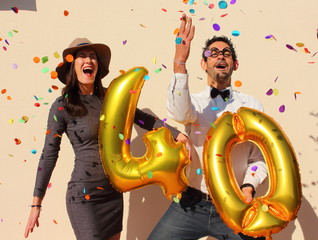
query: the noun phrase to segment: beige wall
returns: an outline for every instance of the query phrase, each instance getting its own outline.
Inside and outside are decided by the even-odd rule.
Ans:
[[[238,52],[240,63],[238,71],[234,73],[233,81],[240,80],[243,84],[238,90],[255,96],[263,103],[266,113],[275,119],[281,126],[289,137],[295,150],[300,165],[303,185],[303,199],[298,218],[289,224],[287,228],[272,237],[276,240],[312,240],[318,233],[317,205],[318,199],[317,187],[318,127],[317,87],[318,55],[312,56],[318,51],[317,42],[318,2],[314,0],[301,1],[275,0],[260,1],[250,0],[238,1],[222,11],[217,6],[218,1],[206,0],[198,0],[195,5],[184,4],[182,0],[144,0],[128,1],[93,0],[89,1],[69,0],[42,1],[38,0],[0,0],[0,38],[0,69],[1,75],[0,90],[6,89],[6,93],[0,94],[0,138],[1,142],[0,163],[0,239],[23,239],[23,231],[28,217],[38,159],[43,145],[48,111],[50,105],[60,93],[60,89],[49,93],[48,89],[55,85],[63,88],[59,81],[50,79],[50,73],[61,60],[54,57],[55,52],[60,53],[76,37],[87,37],[93,41],[107,43],[112,49],[111,73],[103,80],[106,87],[113,78],[119,75],[119,69],[127,70],[136,66],[145,66],[150,72],[150,80],[146,82],[143,88],[138,106],[152,111],[162,118],[166,117],[165,103],[167,86],[171,75],[172,59],[174,52],[174,29],[179,26],[180,10],[189,14],[189,9],[194,9],[193,20],[196,27],[196,33],[188,66],[191,78],[190,86],[193,93],[205,87],[205,74],[199,67],[201,49],[205,40],[215,34],[222,34],[230,36],[233,30],[240,30],[241,36],[232,37]],[[48,190],[40,220],[41,227],[33,232],[30,239],[75,239],[67,216],[64,201],[66,187],[73,165],[73,152],[65,136],[60,157],[51,181],[52,187]],[[122,239],[144,239],[169,204],[158,186],[150,186],[125,194],[125,215]],[[144,151],[141,136],[145,133],[137,129],[134,133],[133,154],[142,155]],[[35,56],[41,57],[48,56],[49,60],[46,64],[32,62]],[[266,93],[270,88],[279,90],[278,96],[267,96]],[[306,53],[295,43],[304,43],[311,53]],[[215,32],[211,26],[215,22],[221,26],[220,32]],[[279,113],[278,108],[283,104],[287,107],[285,113]],[[16,15],[10,8],[14,5],[21,9]],[[30,118],[26,124],[19,121],[24,115]],[[268,40],[264,37],[272,33],[277,40]],[[293,45],[297,52],[287,49],[286,44]],[[14,138],[22,140],[20,145],[15,144]],[[298,91],[302,93],[295,100],[294,93]],[[42,73],[43,68],[49,68],[49,73]],[[216,5],[212,10],[205,3]],[[162,71],[158,74],[153,71],[161,67]],[[63,11],[68,10],[70,15],[64,16]],[[169,120],[170,124],[178,126],[174,121]],[[40,107],[33,106],[36,102],[40,103]],[[30,153],[33,149],[37,150],[36,154]],[[227,17],[219,17],[227,12]],[[127,40],[127,44],[123,46],[123,40]]]

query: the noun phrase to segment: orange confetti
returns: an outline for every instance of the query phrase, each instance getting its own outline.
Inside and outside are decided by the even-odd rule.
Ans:
[[[17,138],[14,139],[16,145],[20,145],[21,144],[21,140]]]
[[[54,218],[53,220],[54,224],[58,224],[58,223]]]
[[[173,33],[175,35],[179,33],[179,28],[176,28]]]
[[[33,59],[34,63],[39,63],[40,62],[40,58],[38,57],[34,57]]]
[[[98,190],[103,190],[105,189],[101,187],[97,187]]]
[[[130,93],[135,94],[137,92],[134,90],[130,90]]]
[[[51,133],[50,129],[47,129],[46,134],[47,135]]]
[[[52,79],[56,79],[58,77],[58,73],[56,71],[52,71],[51,73],[51,77]]]
[[[11,96],[7,96],[7,100],[12,100]]]
[[[69,11],[65,10],[64,11],[64,16],[68,16],[69,15]]]
[[[241,87],[242,86],[242,82],[238,80],[236,81],[234,82],[236,83],[234,83],[236,87]]]
[[[74,61],[74,58],[72,54],[68,54],[65,58],[66,61],[70,63]]]
[[[120,73],[123,74],[126,72],[123,70],[119,70]]]
[[[90,195],[86,194],[88,195],[85,195],[85,199],[88,200],[90,199]]]
[[[54,85],[50,86],[53,88],[51,89],[58,90],[59,89],[58,86]]]
[[[163,154],[160,152],[156,154],[156,157],[161,157]]]
[[[6,89],[2,89],[1,92],[1,94],[5,94],[7,90]]]

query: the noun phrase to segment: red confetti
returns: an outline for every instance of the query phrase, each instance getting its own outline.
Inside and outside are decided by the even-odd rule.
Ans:
[[[228,15],[229,14],[224,14],[219,17],[224,17]]]
[[[69,15],[69,11],[65,10],[64,11],[64,16],[68,16]]]
[[[52,89],[57,90],[59,89],[58,86],[54,85],[52,85]]]
[[[223,155],[221,154],[216,154],[217,157],[223,157]]]
[[[21,144],[21,140],[17,138],[14,139],[16,145],[20,145]]]
[[[58,110],[60,111],[64,110],[64,107],[59,107]]]
[[[1,92],[1,94],[5,94],[7,90],[6,89],[2,89]]]
[[[40,107],[40,103],[35,103],[35,105],[34,103],[35,107]]]
[[[86,194],[88,195],[85,195],[85,199],[88,200],[90,199],[90,195]]]
[[[162,7],[162,11],[167,12],[167,10],[163,8]]]

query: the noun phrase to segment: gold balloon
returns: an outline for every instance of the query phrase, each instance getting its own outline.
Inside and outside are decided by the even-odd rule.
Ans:
[[[146,145],[146,152],[144,156],[136,158],[131,155],[130,150],[130,141],[133,122],[139,95],[144,82],[144,77],[149,73],[145,68],[141,67],[132,69],[113,80],[107,91],[102,108],[100,120],[99,137],[100,151],[103,167],[113,186],[119,191],[124,192],[139,188],[149,184],[157,184],[161,186],[167,198],[177,197],[181,198],[181,193],[189,184],[184,172],[185,167],[190,163],[185,145],[174,141],[170,131],[164,127],[148,132],[142,137]]]
[[[271,234],[278,232],[287,225],[289,221],[295,219],[300,206],[302,193],[301,188],[299,168],[292,146],[287,137],[277,123],[267,115],[259,111],[253,109],[241,107],[236,114],[228,112],[224,113],[215,123],[215,129],[210,128],[204,146],[204,171],[208,189],[214,203],[224,222],[236,232],[240,232],[254,237],[265,236],[271,240]],[[230,155],[231,151],[236,144],[245,141],[252,141],[260,148],[267,164],[269,180],[269,189],[265,195],[254,199],[251,204],[245,204],[244,197],[236,181],[231,163]]]

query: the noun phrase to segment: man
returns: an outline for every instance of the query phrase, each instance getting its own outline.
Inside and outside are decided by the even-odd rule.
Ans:
[[[204,177],[200,172],[202,168],[203,145],[208,131],[212,123],[226,111],[235,112],[243,106],[263,111],[261,104],[253,97],[234,91],[231,87],[231,78],[233,71],[237,70],[239,66],[234,48],[231,41],[225,37],[214,37],[207,41],[202,54],[201,67],[207,74],[207,88],[202,92],[190,95],[188,85],[188,77],[186,63],[189,56],[191,42],[194,36],[194,27],[191,19],[183,14],[176,42],[176,49],[174,61],[174,75],[169,87],[167,105],[169,116],[176,121],[185,125],[186,130],[192,142],[194,149],[191,156],[192,162],[188,173],[189,183],[188,189],[182,194],[182,198],[179,203],[173,202],[150,235],[149,240],[199,239],[206,236],[211,236],[220,240],[226,240],[256,239],[242,234],[238,235],[223,222],[210,199]],[[251,203],[256,187],[267,177],[267,169],[262,154],[256,145],[250,142],[244,142],[236,146],[232,153],[234,159],[236,155],[244,161],[246,173],[241,187],[246,203]]]

